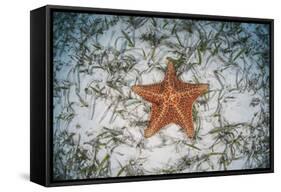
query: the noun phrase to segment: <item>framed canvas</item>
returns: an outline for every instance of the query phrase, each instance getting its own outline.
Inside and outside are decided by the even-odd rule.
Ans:
[[[138,11],[56,6],[49,5],[31,11],[31,112],[30,177],[31,181],[46,186],[53,186],[151,180],[261,173],[273,173],[273,20],[266,19]]]

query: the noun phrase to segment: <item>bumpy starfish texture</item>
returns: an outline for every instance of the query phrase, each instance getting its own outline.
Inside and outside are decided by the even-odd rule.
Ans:
[[[144,99],[152,104],[150,115],[150,119],[148,127],[144,132],[144,136],[147,138],[152,136],[165,126],[169,124],[174,123],[178,125],[184,129],[186,133],[189,138],[194,138],[194,130],[192,112],[192,108],[193,104],[197,98],[208,90],[208,84],[192,84],[183,82],[177,78],[175,69],[173,64],[171,60],[168,60],[167,68],[165,76],[163,81],[159,83],[148,85],[134,85],[132,88],[133,91]]]

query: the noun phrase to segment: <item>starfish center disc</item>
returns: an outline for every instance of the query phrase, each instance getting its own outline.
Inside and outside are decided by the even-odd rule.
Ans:
[[[174,105],[174,104],[178,104],[180,100],[180,97],[176,94],[170,94],[168,98],[168,100],[169,104]]]

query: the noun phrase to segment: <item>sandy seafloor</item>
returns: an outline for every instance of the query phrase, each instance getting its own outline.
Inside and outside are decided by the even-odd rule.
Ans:
[[[88,35],[93,28],[99,28],[105,20],[103,15],[99,16],[89,14],[79,15],[66,19],[64,25],[71,26],[71,21],[76,23],[70,31],[59,27],[64,13],[55,13],[54,18],[54,31],[59,30],[58,35],[54,35],[54,75],[54,111],[53,115],[54,153],[54,168],[55,178],[66,180],[71,179],[83,179],[88,178],[162,174],[169,173],[183,173],[207,171],[234,170],[261,168],[267,167],[269,163],[268,141],[269,133],[269,123],[262,122],[263,118],[269,118],[269,80],[269,64],[259,58],[259,54],[254,54],[257,47],[262,51],[268,51],[269,45],[264,44],[255,33],[258,25],[262,32],[268,35],[268,29],[266,25],[245,23],[240,25],[242,32],[225,35],[232,23],[225,22],[225,32],[220,36],[216,37],[221,43],[216,54],[212,54],[212,49],[219,44],[213,42],[221,27],[221,22],[209,21],[193,21],[191,26],[195,29],[191,32],[181,30],[181,20],[165,19],[158,18],[144,22],[136,29],[127,21],[128,17],[124,16],[111,26],[103,28],[103,33]],[[179,55],[175,50],[186,56],[183,63],[177,69],[178,77],[184,82],[209,84],[209,92],[203,96],[198,98],[193,107],[197,112],[194,122],[196,137],[192,140],[188,138],[183,130],[175,124],[171,124],[162,129],[151,138],[145,139],[143,133],[149,119],[150,104],[131,91],[130,87],[136,84],[150,84],[162,81],[166,67],[165,60],[167,56],[178,60]],[[142,40],[142,34],[155,34],[155,38],[166,37],[154,48],[148,41]],[[200,51],[199,47],[203,40],[209,41],[208,50]],[[246,44],[242,44],[238,38],[248,37]],[[250,53],[240,53],[247,45]],[[102,96],[89,87],[93,86],[97,90],[101,90]],[[60,137],[61,132],[71,136],[66,140],[67,136]],[[126,63],[126,57],[134,58],[131,62]],[[258,147],[262,147],[262,154],[257,153]],[[171,32],[177,23],[176,34]],[[130,70],[126,71],[121,68],[131,66]],[[106,16],[108,22],[114,17]],[[86,171],[90,166],[94,172]],[[229,128],[228,125],[235,125],[235,128]],[[83,153],[77,153],[79,147]],[[81,154],[88,156],[84,159]],[[82,17],[85,23],[81,24]],[[94,44],[100,45],[98,49]],[[96,22],[97,18],[102,21]],[[111,132],[116,134],[105,134]]]

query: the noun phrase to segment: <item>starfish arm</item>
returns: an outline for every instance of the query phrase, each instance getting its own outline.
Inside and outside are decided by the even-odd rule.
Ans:
[[[177,91],[179,92],[183,92],[191,88],[193,84],[187,83],[184,82],[177,78],[176,77],[176,81],[174,82],[176,82],[176,86],[175,86]]]
[[[183,98],[189,99],[193,101],[195,100],[201,95],[208,91],[208,84],[189,84],[191,85],[189,89],[184,90],[180,91],[180,96]]]
[[[147,85],[134,85],[132,88],[133,91],[144,99],[148,101],[153,103],[157,103],[157,104],[161,102],[162,98],[161,94],[161,90],[162,86],[161,83],[157,83],[159,84]]]
[[[167,105],[161,106],[160,106],[153,108],[154,110],[153,109],[150,116],[155,118],[151,118],[148,128],[144,130],[144,136],[147,138],[152,136],[157,132],[163,127],[168,124],[169,124],[169,122],[167,118],[164,117],[168,115],[168,106]]]
[[[194,136],[194,127],[193,123],[192,108],[192,104],[187,104],[189,105],[181,105],[179,106],[177,105],[174,107],[177,113],[178,118],[177,124],[178,124],[185,130],[187,135],[189,138],[193,138]]]
[[[167,68],[164,80],[165,84],[169,86],[166,87],[174,87],[176,78],[176,72],[174,66],[174,65],[170,60],[167,65]]]

